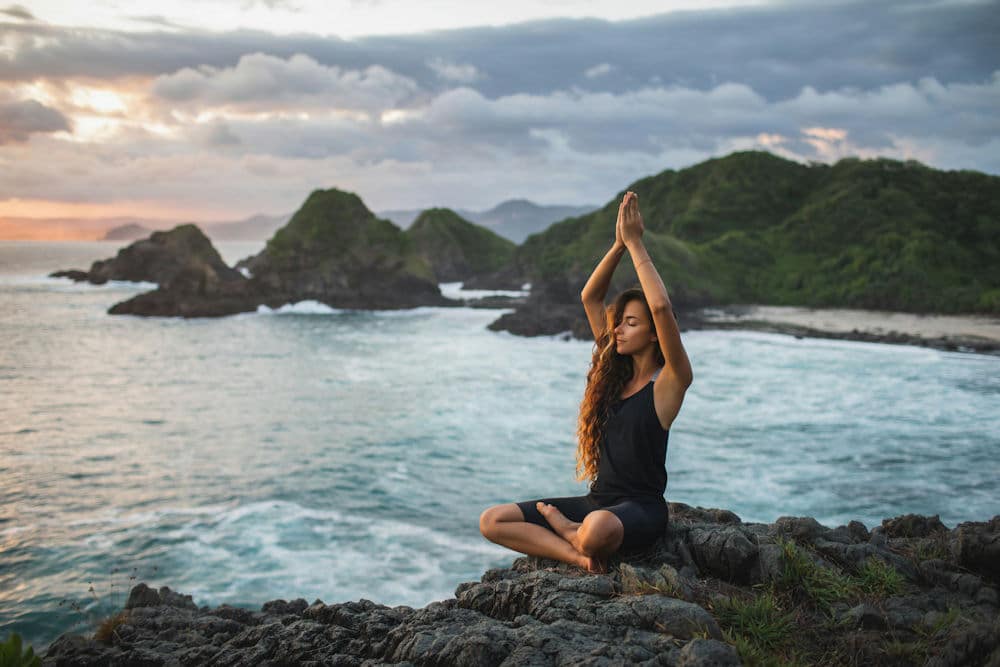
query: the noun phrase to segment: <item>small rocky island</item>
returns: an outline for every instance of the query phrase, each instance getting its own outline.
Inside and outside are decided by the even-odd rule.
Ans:
[[[54,272],[49,275],[100,284],[113,280],[156,283],[158,288],[112,306],[108,313],[153,316],[215,317],[256,310],[261,305],[275,307],[310,299],[338,308],[367,309],[397,309],[424,306],[463,306],[467,302],[443,297],[437,282],[485,276],[478,283],[489,282],[491,275],[507,265],[513,253],[514,244],[467,221],[447,209],[428,209],[407,232],[374,215],[355,194],[334,189],[313,191],[287,224],[278,230],[259,254],[240,261],[234,269],[225,264],[209,239],[195,224],[180,225],[169,231],[159,231],[120,250],[114,258],[94,262],[88,271],[73,269]],[[500,307],[519,302],[495,297],[487,303],[473,305]]]
[[[746,664],[1000,666],[1000,516],[947,529],[936,516],[905,515],[886,520],[871,530],[857,521],[829,529],[810,517],[781,517],[772,524],[746,523],[731,511],[670,503],[671,520],[666,535],[649,550],[612,559],[607,575],[591,574],[551,561],[520,557],[510,567],[488,570],[478,582],[458,583],[454,597],[419,608],[385,606],[365,599],[330,604],[302,599],[268,601],[257,611],[225,605],[209,608],[163,585],[157,591],[143,583],[134,586],[123,611],[105,623],[93,637],[65,633],[49,646],[42,665],[468,665],[613,665],[718,666]]]

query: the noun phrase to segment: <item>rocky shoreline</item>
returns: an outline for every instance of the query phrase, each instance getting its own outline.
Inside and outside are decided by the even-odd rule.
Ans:
[[[674,313],[681,332],[696,330],[747,330],[790,335],[799,338],[807,337],[922,346],[942,350],[1000,355],[1000,319],[979,315],[936,315],[826,308],[822,309],[748,304],[714,305],[674,301]],[[514,312],[506,313],[490,324],[489,329],[524,336],[558,335],[583,340],[592,340],[592,334],[576,289],[568,283],[542,282],[535,286],[528,297],[508,300],[495,298],[494,307],[512,307]]]
[[[887,519],[870,531],[858,521],[830,529],[807,517],[781,517],[772,524],[744,523],[731,511],[670,503],[671,519],[664,537],[649,550],[613,558],[606,575],[595,575],[552,561],[520,557],[510,567],[487,570],[479,581],[458,584],[454,597],[419,608],[390,607],[366,600],[330,604],[302,599],[268,601],[257,611],[229,606],[198,607],[190,596],[138,583],[132,590],[123,612],[92,637],[66,633],[48,646],[42,665],[563,665],[666,665],[673,666],[763,664],[868,665],[1000,665],[1000,515],[986,522],[966,522],[948,530],[936,516],[908,515]]]
[[[938,350],[1000,355],[1000,338],[960,334],[930,335],[908,331],[878,331],[860,325],[849,330],[831,330],[784,321],[781,316],[761,316],[745,306],[732,305],[688,311],[677,317],[681,330],[748,330],[789,335],[799,338],[806,337],[921,346]]]

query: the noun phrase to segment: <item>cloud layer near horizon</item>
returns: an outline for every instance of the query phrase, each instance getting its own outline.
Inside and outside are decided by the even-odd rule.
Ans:
[[[741,149],[760,148],[794,159],[832,161],[848,155],[914,158],[937,167],[1000,172],[1000,50],[994,44],[1000,25],[997,3],[921,3],[898,1],[877,4],[806,4],[677,13],[630,21],[556,19],[496,28],[476,28],[355,40],[241,31],[221,34],[173,31],[132,33],[54,27],[8,11],[17,21],[0,24],[0,199],[103,203],[140,213],[189,210],[207,218],[291,211],[315,188],[334,186],[358,192],[372,208],[443,206],[485,208],[509,197],[526,197],[540,203],[601,204],[638,177]]]

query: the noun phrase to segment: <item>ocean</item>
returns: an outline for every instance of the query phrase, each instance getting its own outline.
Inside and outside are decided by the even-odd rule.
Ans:
[[[218,319],[147,318],[106,315],[109,306],[153,286],[122,283],[95,286],[45,277],[53,270],[81,267],[115,254],[121,243],[0,242],[0,639],[15,630],[40,653],[62,632],[93,633],[95,621],[121,608],[131,586],[140,581],[190,594],[198,606],[227,604],[255,609],[272,599],[336,602],[365,598],[389,605],[420,606],[452,595],[456,586],[518,557],[480,536],[477,516],[490,504],[587,492],[574,478],[575,426],[593,345],[559,336],[524,338],[485,329],[504,310],[424,308],[401,311],[350,311],[308,302]],[[831,528],[857,518],[871,528],[887,517],[908,513],[937,514],[947,526],[1000,514],[1000,357],[885,344],[803,338],[746,331],[694,331],[681,334],[696,376],[668,439],[668,501],[731,509],[745,521],[772,522],[780,516],[811,516]],[[258,251],[263,244],[231,242],[216,246],[229,263]]]

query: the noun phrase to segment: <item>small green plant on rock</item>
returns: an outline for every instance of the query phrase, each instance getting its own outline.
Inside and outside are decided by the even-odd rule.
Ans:
[[[872,555],[866,560],[857,577],[859,586],[862,591],[879,599],[896,594],[902,591],[904,586],[904,578],[895,568]]]
[[[41,661],[40,657],[36,656],[31,646],[24,647],[22,654],[22,637],[15,632],[10,634],[5,642],[0,645],[0,667],[41,667]]]
[[[717,601],[714,609],[718,621],[734,634],[749,642],[755,647],[767,652],[773,651],[785,644],[790,637],[795,626],[794,615],[785,612],[773,591],[767,591],[752,599],[722,598]]]
[[[796,545],[794,541],[777,540],[777,542],[782,549],[785,562],[785,568],[778,582],[778,587],[791,592],[799,589],[820,609],[829,612],[833,603],[856,596],[858,592],[857,587],[850,577],[834,569],[821,566],[813,561],[805,551]]]
[[[918,637],[911,641],[903,641],[894,637],[882,645],[882,650],[885,655],[895,660],[905,661],[910,664],[924,664],[930,656],[946,644],[956,624],[960,624],[964,620],[958,607],[949,607],[946,613],[940,614],[929,626],[917,625],[912,628]]]

